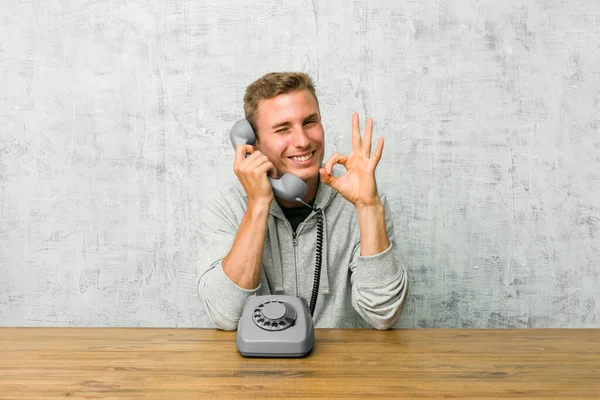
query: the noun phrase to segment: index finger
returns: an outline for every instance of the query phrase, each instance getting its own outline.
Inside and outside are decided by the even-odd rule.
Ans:
[[[246,157],[248,154],[252,154],[254,151],[254,146],[247,144],[241,144],[236,146],[235,153],[235,157],[234,162],[238,164],[242,162]]]

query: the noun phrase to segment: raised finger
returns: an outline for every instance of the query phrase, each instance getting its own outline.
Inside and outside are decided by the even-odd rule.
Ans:
[[[352,150],[353,154],[354,152],[358,153],[361,151],[362,143],[359,127],[359,117],[357,112],[354,112],[352,116]]]
[[[382,156],[383,149],[384,145],[384,138],[382,137],[380,137],[377,142],[376,148],[373,154],[373,156],[372,158],[376,164],[378,163]]]
[[[368,118],[366,122],[365,130],[364,135],[363,142],[363,153],[366,158],[370,158],[371,148],[372,134],[373,126],[373,122],[372,118]]]

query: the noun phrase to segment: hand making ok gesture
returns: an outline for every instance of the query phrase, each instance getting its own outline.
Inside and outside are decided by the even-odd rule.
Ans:
[[[375,177],[375,169],[382,155],[384,140],[383,136],[378,139],[374,153],[371,156],[371,145],[373,122],[371,118],[367,119],[364,135],[364,139],[361,139],[358,113],[354,112],[352,116],[352,154],[348,156],[335,153],[326,161],[324,168],[320,169],[321,182],[329,185],[337,191],[346,199],[357,207],[362,206],[369,207],[380,204]],[[347,171],[343,176],[337,177],[332,176],[332,169],[335,164],[342,164]]]

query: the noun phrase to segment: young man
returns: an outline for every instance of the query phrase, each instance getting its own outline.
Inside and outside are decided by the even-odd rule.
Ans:
[[[335,153],[324,163],[324,134],[319,106],[312,79],[304,73],[269,73],[248,86],[244,99],[245,116],[256,133],[256,145],[238,145],[235,151],[234,168],[238,181],[217,191],[208,201],[200,223],[200,250],[198,292],[209,317],[216,327],[223,330],[235,330],[246,299],[251,295],[282,294],[298,296],[310,303],[315,271],[315,259],[317,252],[317,213],[306,205],[274,196],[267,175],[277,178],[287,172],[302,178],[308,189],[302,200],[314,208],[322,210],[322,250],[320,283],[313,318],[315,327],[372,327],[376,329],[389,329],[398,321],[408,296],[409,282],[395,239],[391,213],[384,194],[379,195],[375,179],[375,169],[382,155],[383,137],[378,140],[375,150],[371,153],[372,119],[367,120],[363,140],[360,136],[358,114],[352,115],[352,153],[348,156]],[[342,164],[347,171],[340,176],[332,172],[335,164]]]

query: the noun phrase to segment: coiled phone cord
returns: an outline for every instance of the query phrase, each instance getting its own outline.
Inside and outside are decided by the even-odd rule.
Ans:
[[[321,209],[316,209],[317,227],[316,257],[315,264],[315,274],[314,279],[311,299],[310,304],[310,311],[311,317],[313,316],[317,299],[319,287],[320,279],[322,257],[323,235],[323,213]]]
[[[299,202],[312,209],[316,213],[317,223],[317,236],[316,249],[315,272],[313,285],[311,299],[309,308],[311,317],[313,316],[317,299],[320,282],[321,266],[322,258],[323,236],[323,213],[322,209],[314,207],[306,203],[299,198],[294,199]]]

